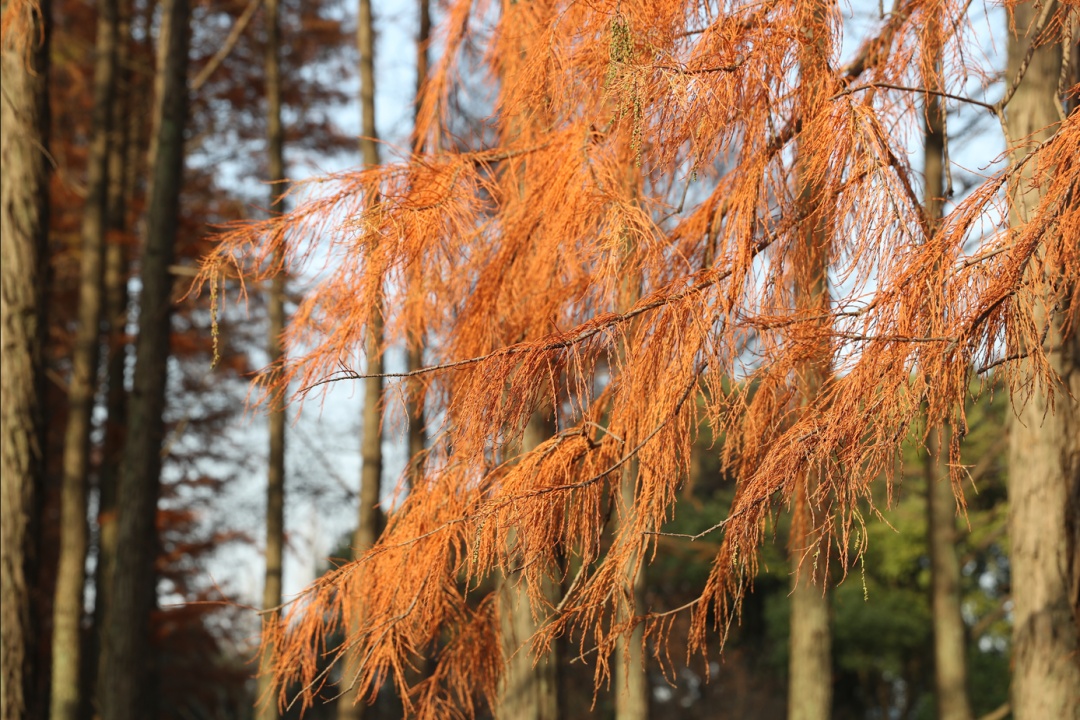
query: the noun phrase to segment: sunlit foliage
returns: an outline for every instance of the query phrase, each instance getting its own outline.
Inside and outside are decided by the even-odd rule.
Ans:
[[[314,264],[323,279],[292,318],[289,360],[270,395],[356,378],[367,325],[377,308],[386,308],[386,347],[402,344],[407,328],[425,328],[429,366],[421,371],[430,415],[440,417],[420,482],[410,487],[375,549],[323,578],[293,604],[271,638],[283,700],[309,701],[328,677],[321,656],[361,658],[357,680],[370,692],[388,677],[406,690],[409,666],[440,640],[437,670],[410,696],[421,716],[471,715],[473,703],[491,700],[501,668],[491,599],[468,595],[493,571],[519,568],[536,604],[542,602],[541,573],[565,553],[574,558],[565,594],[534,641],[542,646],[567,633],[605,681],[614,640],[642,621],[657,652],[677,613],[690,614],[689,653],[713,650],[737,614],[771,515],[781,511],[810,468],[821,468],[822,483],[810,498],[814,529],[830,537],[835,553],[804,559],[804,573],[830,562],[849,570],[867,538],[859,502],[890,497],[901,444],[925,406],[930,426],[950,425],[957,459],[972,378],[994,372],[1021,403],[1033,384],[1051,378],[1036,303],[1076,315],[1080,251],[1080,117],[1074,112],[1017,166],[990,175],[951,207],[932,235],[904,142],[922,123],[927,88],[941,87],[947,107],[971,106],[1000,118],[1020,78],[1007,78],[1000,103],[965,97],[968,80],[993,76],[977,51],[967,3],[897,0],[852,58],[840,58],[840,7],[801,0],[529,2],[515,6],[516,25],[483,0],[456,0],[445,7],[441,56],[422,96],[418,123],[427,151],[381,167],[319,179],[297,189],[297,209],[283,218],[231,228],[201,276],[213,285],[234,274],[256,281],[282,269],[266,261],[283,245],[292,270]],[[636,617],[617,623],[613,598],[631,596],[625,564],[647,559],[672,515],[700,421],[724,436],[723,463],[741,481],[729,511],[702,534],[719,545],[700,597],[680,608],[638,608]],[[452,135],[451,98],[467,82],[459,64],[468,47],[484,47],[489,81],[499,80],[492,120],[497,131],[482,148]],[[830,247],[833,302],[827,318],[796,309],[793,256],[804,224],[816,223]],[[558,433],[524,458],[511,451],[531,413],[544,404],[558,408]],[[833,373],[809,408],[797,402],[797,372],[824,346],[831,348]],[[1037,213],[1011,231],[1007,222],[1011,193],[1035,188],[1042,194]],[[1077,4],[1047,6],[1031,34],[1055,42]],[[632,512],[621,505],[618,471],[634,458],[641,474]],[[619,311],[619,283],[626,276],[642,277],[643,293],[631,309]],[[818,71],[801,74],[797,59],[813,41]],[[797,196],[795,145],[811,198]],[[354,628],[340,647],[324,647],[325,638],[341,628]],[[424,297],[404,295],[406,272],[423,284]],[[613,513],[622,517],[614,541],[601,541]],[[405,384],[390,385],[386,402],[401,398]],[[959,491],[965,470],[955,462],[952,481]],[[1018,168],[1035,169],[1017,188]]]

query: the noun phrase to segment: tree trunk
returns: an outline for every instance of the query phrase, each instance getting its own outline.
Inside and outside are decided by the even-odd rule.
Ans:
[[[947,472],[939,473],[941,452],[940,429],[935,429],[930,435],[924,463],[924,473],[927,486],[927,522],[929,553],[931,562],[931,610],[933,622],[935,697],[939,720],[970,720],[972,716],[967,689],[967,649],[965,628],[961,613],[961,568],[956,552],[958,537],[956,526],[956,502]]]
[[[82,710],[82,660],[85,571],[88,544],[87,497],[93,409],[98,385],[107,216],[110,122],[116,76],[117,20],[117,0],[103,0],[98,7],[93,86],[92,135],[88,150],[87,195],[80,230],[81,249],[78,323],[72,357],[72,370],[68,394],[68,412],[63,451],[61,498],[61,540],[54,607],[52,649],[51,717],[57,720],[77,720]]]
[[[497,720],[556,720],[559,716],[558,658],[555,652],[537,658],[527,643],[544,622],[543,616],[534,619],[525,584],[520,581],[520,572],[512,572],[498,577],[497,600],[497,611],[505,668],[500,682],[494,715]],[[541,409],[532,415],[524,431],[521,446],[522,453],[529,453],[554,434],[554,426]],[[558,603],[559,583],[548,574],[544,583],[544,593],[553,606]],[[516,534],[511,530],[509,551],[512,555]]]
[[[615,648],[615,720],[646,720],[649,715],[649,689],[644,650],[644,624],[638,623],[628,637],[622,636],[618,638]],[[642,558],[640,563],[630,565],[627,570],[633,594],[633,614],[641,614],[645,607],[645,564]],[[629,463],[623,479],[621,491],[624,506],[629,511],[634,505],[638,473],[638,464],[636,460]],[[626,620],[631,614],[624,603],[619,605],[620,620]]]
[[[422,382],[416,377],[409,379],[407,383],[408,409],[408,449],[410,461],[409,482],[417,483],[422,475],[421,456],[426,447],[424,403]],[[418,32],[416,50],[416,100],[417,104],[429,70],[428,46],[430,42],[431,24],[429,0],[418,0]],[[424,327],[411,328],[407,336],[407,371],[414,372],[423,366]],[[421,302],[424,296],[420,273],[411,268],[408,281],[409,298],[411,302]],[[424,140],[417,134],[416,117],[414,113],[412,146],[415,153],[424,153]]]
[[[45,155],[49,123],[47,90],[50,10],[47,2],[40,3],[40,14],[30,24],[29,51],[24,53],[19,41],[3,43],[1,62],[3,97],[0,107],[0,284],[0,346],[2,353],[0,427],[0,597],[0,720],[23,720],[44,715],[45,708],[35,707],[35,661],[39,622],[32,598],[37,545],[38,498],[43,466],[43,434],[41,394],[44,284],[48,218],[48,168]],[[5,1],[3,13],[10,12]]]
[[[102,662],[102,712],[104,720],[133,720],[153,716],[149,686],[152,657],[149,651],[150,616],[155,600],[154,561],[158,545],[155,526],[160,479],[173,281],[168,271],[174,256],[184,158],[183,138],[187,111],[187,76],[189,32],[189,8],[187,0],[163,0],[155,91],[154,134],[150,153],[151,183],[147,213],[145,242],[140,274],[139,328],[128,428],[118,489],[117,549],[106,621]]]
[[[646,720],[649,713],[649,692],[644,653],[644,624],[637,624],[629,635],[617,637],[614,651],[615,720]],[[618,602],[616,612],[621,622],[645,611],[645,569],[644,558],[634,557],[626,569],[626,578],[633,595],[630,603]],[[623,268],[619,287],[618,308],[620,312],[628,312],[641,297],[642,279],[640,273],[631,271],[631,257],[637,251],[633,240],[626,238],[623,249]],[[621,480],[622,502],[627,514],[624,522],[629,523],[634,511],[639,472],[639,464],[636,458],[627,464]],[[630,163],[624,176],[626,194],[636,198],[641,176],[635,165]],[[620,366],[625,360],[629,351],[627,340],[637,330],[637,323],[632,322],[626,330],[626,335],[619,348]],[[615,527],[616,535],[620,528]]]
[[[106,416],[101,462],[98,473],[97,561],[95,571],[95,600],[92,646],[89,650],[87,682],[94,685],[94,701],[100,693],[96,690],[105,614],[116,547],[116,495],[119,470],[125,435],[127,408],[126,376],[128,355],[127,328],[129,295],[128,287],[131,259],[127,215],[134,186],[142,165],[139,159],[139,113],[135,111],[134,73],[126,71],[131,53],[131,0],[121,0],[118,7],[117,85],[111,120],[113,135],[109,148],[108,237],[105,260],[104,317],[107,325]]]
[[[266,530],[266,563],[262,607],[266,612],[281,605],[284,538],[285,455],[286,412],[284,406],[275,400],[268,417],[269,435]],[[266,43],[264,60],[268,114],[268,168],[271,187],[270,209],[273,214],[280,214],[283,209],[284,151],[284,137],[282,125],[282,88],[280,68],[280,16],[279,0],[265,0]],[[284,352],[282,337],[285,327],[285,280],[284,255],[279,251],[275,258],[279,273],[272,279],[268,301],[268,350],[269,362],[273,367],[282,361]],[[272,647],[266,646],[261,660],[257,696],[261,702],[256,713],[258,720],[275,720],[279,717],[278,702],[270,696]],[[264,617],[264,622],[277,622],[276,614]]]
[[[373,546],[381,530],[382,520],[380,501],[382,466],[382,377],[368,377],[364,382],[365,388],[361,447],[362,463],[358,521],[353,543],[354,558],[359,558]],[[360,0],[357,39],[360,61],[361,87],[360,91],[362,128],[360,146],[363,164],[370,167],[379,163],[375,114],[374,27],[371,0]],[[343,680],[344,692],[338,702],[337,711],[339,720],[361,720],[365,709],[357,687],[352,687],[357,667],[347,665]],[[381,351],[383,329],[381,304],[372,314],[366,347],[367,375],[380,375],[384,372]]]
[[[1080,339],[1074,323],[1065,336],[1067,318],[1076,316],[1076,308],[1067,307],[1070,300],[1075,301],[1075,289],[1062,288],[1063,306],[1055,315],[1045,303],[1034,320],[1040,327],[1049,322],[1047,340],[1052,368],[1061,378],[1053,389],[1054,405],[1050,411],[1049,388],[1040,384],[1011,419],[1009,461],[1009,531],[1013,597],[1013,661],[1012,708],[1017,720],[1080,717],[1080,641],[1074,619],[1077,560],[1077,529],[1080,519]],[[1010,144],[1032,135],[1030,144],[1014,153],[1014,162],[1022,158],[1033,144],[1050,136],[1057,128],[1062,99],[1056,95],[1063,57],[1061,44],[1045,43],[1035,50],[1025,75],[1006,111]],[[1037,3],[1025,3],[1015,7],[1015,26],[1019,37],[1010,37],[1007,83],[1015,77],[1033,39],[1031,29],[1041,9]],[[1013,188],[1012,226],[1022,226],[1040,201],[1038,191],[1030,186],[1035,168],[1028,163]],[[1023,361],[1022,373],[1032,371],[1029,361]],[[1060,268],[1046,268],[1046,272],[1058,275]]]
[[[942,428],[931,428],[927,441],[927,451],[923,458],[927,498],[927,533],[931,566],[931,608],[933,623],[935,695],[939,720],[971,720],[972,714],[967,691],[967,651],[965,629],[961,613],[961,570],[956,551],[957,535],[955,510],[956,505],[948,472],[939,473],[942,463]],[[945,122],[944,109],[938,96],[928,94],[926,112],[927,122],[924,137],[925,208],[931,231],[935,231],[941,218],[946,191],[944,184]],[[927,87],[938,90],[939,80],[933,76],[927,80]]]
[[[793,515],[789,545],[792,576],[788,704],[788,720],[826,720],[831,717],[832,687],[830,610],[827,592],[828,540],[816,530],[813,519],[819,512],[820,469],[812,467],[794,491]],[[824,226],[822,199],[818,188],[806,179],[805,160],[799,158],[799,211],[802,217],[799,244],[794,250],[794,301],[799,313],[811,317],[827,316],[829,311],[829,292],[827,275],[830,258],[829,238]],[[808,10],[803,22],[803,31],[810,41],[800,50],[801,94],[800,103],[804,123],[813,122],[821,108],[831,72],[828,68],[827,23],[823,6],[819,4]],[[815,357],[804,362],[797,372],[799,396],[803,407],[812,405],[829,371],[830,347],[816,347]]]

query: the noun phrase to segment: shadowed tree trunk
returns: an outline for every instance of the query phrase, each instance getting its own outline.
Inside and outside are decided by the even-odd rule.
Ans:
[[[361,449],[362,463],[358,518],[358,524],[353,541],[354,558],[358,558],[374,545],[383,524],[380,503],[382,464],[382,377],[368,377],[364,382],[365,391],[363,408]],[[374,27],[371,0],[360,0],[357,39],[360,58],[362,135],[360,149],[364,165],[370,167],[379,163],[375,114]],[[356,670],[355,666],[346,665],[343,681],[344,692],[338,702],[337,711],[339,720],[358,720],[363,716],[365,708],[363,702],[352,682]],[[383,335],[382,308],[378,307],[373,314],[368,331],[366,354],[368,375],[377,376],[383,374],[383,362],[380,350]]]
[[[126,429],[127,401],[126,377],[129,345],[127,338],[128,305],[129,301],[128,282],[131,261],[130,230],[127,217],[134,187],[143,164],[140,158],[142,146],[140,114],[136,109],[135,74],[127,70],[131,54],[131,0],[121,0],[118,6],[117,84],[111,119],[113,136],[109,145],[108,237],[106,247],[104,293],[104,318],[107,325],[106,417],[101,461],[98,473],[98,516],[97,559],[95,571],[94,620],[86,681],[93,686],[94,705],[98,694],[96,687],[102,643],[101,638],[116,547],[116,491]]]
[[[931,610],[933,621],[935,696],[939,720],[971,720],[972,714],[967,691],[967,651],[965,629],[961,613],[961,570],[957,552],[956,503],[947,469],[943,468],[943,428],[932,428],[927,440],[927,451],[923,458],[927,498],[927,533],[931,566]],[[945,110],[938,95],[927,95],[924,141],[925,207],[931,233],[936,230],[943,213],[945,166]],[[940,90],[940,83],[935,74],[926,81],[929,89]],[[934,50],[940,67],[940,47]],[[940,34],[940,28],[935,23],[933,33]]]
[[[168,271],[174,257],[184,159],[183,135],[187,112],[187,77],[190,9],[187,0],[164,0],[162,7],[155,86],[154,132],[150,155],[151,179],[143,253],[140,272],[139,327],[127,436],[118,488],[117,550],[106,617],[102,664],[102,713],[104,720],[135,720],[153,716],[150,683],[153,658],[149,651],[149,621],[155,598],[154,560],[158,546],[155,525],[160,478],[172,300],[172,279]]]
[[[82,709],[82,660],[85,570],[88,543],[87,500],[92,418],[97,388],[104,298],[104,265],[108,210],[110,119],[114,97],[118,24],[116,0],[104,0],[98,4],[97,33],[95,51],[90,145],[88,149],[87,193],[80,231],[81,246],[78,321],[72,356],[72,371],[68,392],[68,410],[63,452],[61,499],[61,539],[54,607],[52,647],[51,717],[57,720],[77,720]]]
[[[1046,343],[1052,368],[1061,378],[1053,389],[1054,403],[1050,409],[1049,388],[1039,383],[1015,415],[1011,415],[1009,465],[1009,513],[1008,524],[1014,608],[1012,706],[1016,720],[1080,717],[1080,642],[1073,616],[1076,600],[1072,575],[1077,572],[1075,534],[1080,515],[1080,338],[1075,325],[1076,309],[1067,305],[1076,298],[1076,288],[1061,288],[1063,307],[1036,306],[1036,327],[1048,327]],[[1054,134],[1061,119],[1062,99],[1057,95],[1062,64],[1062,44],[1044,43],[1030,55],[1030,63],[1006,111],[1010,145],[1031,136],[1030,142],[1013,154],[1016,163],[1038,142]],[[1015,6],[1016,37],[1010,36],[1006,82],[1016,77],[1027,56],[1043,7],[1034,2]],[[1011,221],[1014,226],[1024,224],[1039,204],[1039,190],[1030,186],[1035,168],[1031,162],[1024,166],[1013,192]],[[1059,286],[1061,268],[1046,267],[1048,283]],[[1048,3],[1045,9],[1051,11],[1057,3]],[[1074,321],[1065,335],[1069,317]],[[1025,359],[1025,372],[1033,369]]]
[[[275,402],[268,416],[269,442],[267,492],[265,571],[262,607],[266,612],[281,605],[284,540],[285,458],[286,413],[282,404]],[[265,0],[266,43],[264,61],[266,80],[268,147],[268,171],[270,184],[270,206],[272,214],[280,214],[284,207],[280,196],[284,191],[284,136],[282,124],[282,85],[280,67],[280,0]],[[285,280],[284,255],[280,252],[273,258],[278,265],[278,272],[271,282],[268,300],[268,349],[269,363],[274,366],[282,361],[284,351],[282,338],[285,327]],[[268,645],[264,650],[261,662],[257,696],[261,701],[257,711],[257,720],[277,720],[279,714],[277,700],[269,696],[272,679],[269,663],[274,649]],[[264,617],[264,622],[276,622],[276,615]]]
[[[826,590],[829,543],[814,527],[819,511],[820,468],[811,468],[796,486],[792,503],[793,514],[789,544],[793,587],[791,592],[788,720],[828,720],[831,716],[832,694],[831,638],[829,598]],[[807,178],[808,160],[802,156],[806,149],[800,145],[798,163],[799,211],[802,216],[799,244],[794,250],[794,298],[797,312],[808,317],[826,316],[829,311],[828,269],[830,258],[829,240],[819,187]],[[823,4],[819,3],[807,12],[802,31],[810,40],[800,50],[801,102],[804,122],[811,122],[821,110],[828,76],[827,23]],[[802,362],[797,371],[800,403],[806,408],[812,405],[829,372],[830,348],[826,345],[815,348],[813,357]]]
[[[0,101],[0,274],[0,346],[2,353],[0,424],[0,595],[0,717],[4,720],[27,720],[44,714],[45,708],[35,707],[35,661],[39,622],[33,606],[34,568],[36,564],[38,500],[43,464],[42,404],[41,400],[43,313],[48,216],[48,167],[45,154],[49,122],[47,95],[50,8],[48,2],[40,2],[40,14],[31,20],[26,38],[4,39],[0,61],[3,95]],[[3,2],[5,20],[11,9]]]

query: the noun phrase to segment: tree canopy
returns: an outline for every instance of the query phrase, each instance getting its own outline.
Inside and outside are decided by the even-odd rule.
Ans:
[[[689,653],[716,650],[756,573],[760,547],[810,469],[821,474],[808,499],[812,529],[833,548],[802,560],[808,576],[833,563],[843,575],[864,551],[868,534],[859,502],[889,502],[903,440],[914,427],[951,426],[952,483],[960,499],[966,472],[959,455],[973,379],[1000,377],[1017,405],[1055,385],[1051,325],[1075,328],[1080,284],[1080,116],[1064,102],[1078,91],[1061,72],[1056,130],[1044,139],[1010,136],[1006,119],[1037,46],[1072,44],[1077,2],[1045,3],[1029,26],[1010,29],[1032,40],[1026,58],[1004,78],[1004,93],[993,103],[980,98],[995,73],[980,47],[970,2],[897,0],[851,57],[842,56],[840,6],[814,1],[724,2],[616,0],[597,2],[452,0],[436,40],[444,47],[419,97],[417,147],[398,160],[297,185],[295,209],[277,218],[231,226],[203,265],[201,280],[213,286],[234,275],[253,281],[315,265],[323,278],[291,318],[285,363],[268,371],[267,397],[306,393],[357,377],[368,328],[384,312],[384,352],[419,330],[426,341],[425,368],[388,377],[387,403],[407,393],[405,378],[420,378],[432,436],[421,467],[373,550],[323,577],[292,605],[268,637],[281,698],[310,700],[329,676],[321,655],[359,658],[356,682],[371,693],[387,676],[407,691],[410,665],[439,642],[436,670],[409,695],[422,716],[444,717],[493,699],[500,668],[487,576],[517,569],[539,615],[545,574],[564,567],[566,590],[533,640],[540,649],[566,634],[594,659],[598,684],[606,679],[614,641],[640,623],[659,649],[676,615],[690,614]],[[729,510],[697,535],[719,544],[700,595],[680,607],[635,608],[630,618],[612,612],[616,598],[632,597],[630,566],[647,561],[669,529],[700,424],[723,436],[723,463],[739,480]],[[927,216],[905,142],[921,126],[930,93],[950,108],[973,108],[1001,121],[1010,162],[949,203],[939,223]],[[830,301],[825,316],[796,301],[797,254],[809,227],[828,256]],[[489,120],[466,132],[455,115],[459,96],[486,83],[495,88]],[[519,453],[521,432],[538,409],[556,419],[556,433],[529,453]],[[800,375],[825,347],[831,371],[811,402],[798,402]],[[633,461],[639,472],[632,508],[621,501],[621,469]],[[612,515],[620,519],[614,539],[603,539]],[[344,642],[325,648],[328,636],[344,628]],[[628,305],[626,283],[640,286]]]

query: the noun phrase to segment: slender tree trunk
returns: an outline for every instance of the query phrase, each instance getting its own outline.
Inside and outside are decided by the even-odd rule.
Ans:
[[[116,546],[116,495],[120,461],[125,436],[127,393],[125,381],[128,355],[127,328],[129,294],[127,289],[131,259],[127,215],[132,193],[141,164],[138,157],[140,145],[136,140],[140,123],[134,108],[134,74],[126,70],[131,53],[131,0],[121,0],[118,7],[117,85],[111,120],[113,136],[109,146],[108,236],[105,260],[104,317],[107,324],[106,418],[101,463],[98,472],[98,524],[94,619],[86,682],[93,686],[94,705],[97,706],[97,682],[104,619]]]
[[[30,25],[29,51],[24,53],[17,43],[4,43],[0,63],[3,92],[0,108],[0,285],[0,341],[3,369],[0,378],[3,400],[0,404],[0,529],[0,621],[0,720],[27,720],[44,714],[44,708],[35,707],[35,658],[39,624],[32,597],[37,546],[38,497],[43,468],[43,434],[41,394],[44,284],[48,218],[48,169],[44,151],[47,146],[49,120],[47,91],[50,7],[42,1],[39,14]],[[10,12],[6,1],[2,12]]]
[[[361,450],[362,462],[358,523],[353,542],[354,557],[359,558],[373,546],[381,530],[382,516],[379,504],[380,500],[382,467],[382,378],[369,376],[364,382],[365,390],[363,409]],[[362,135],[360,146],[363,164],[370,167],[379,163],[375,114],[374,27],[371,0],[360,0],[357,39],[360,58]],[[381,305],[373,312],[368,334],[366,352],[368,375],[380,375],[384,372],[381,351],[383,329]],[[339,720],[358,720],[363,717],[365,708],[352,680],[357,668],[347,666],[343,683],[346,689],[338,703],[337,710]]]
[[[820,469],[812,467],[794,491],[792,524],[789,541],[792,575],[788,704],[788,720],[827,720],[831,717],[832,687],[830,610],[827,589],[829,541],[814,528],[819,506]],[[804,159],[799,159],[799,211],[803,217],[799,234],[799,245],[794,251],[794,292],[796,309],[807,316],[827,316],[829,309],[828,269],[830,257],[829,238],[825,229],[819,188],[806,179]],[[800,52],[801,92],[801,109],[805,123],[813,122],[824,101],[823,92],[828,77],[827,22],[822,3],[807,12],[803,32],[810,40]],[[797,372],[800,400],[804,406],[812,405],[829,371],[830,347],[818,347],[814,358],[804,362]]]
[[[1035,320],[1038,325],[1050,324],[1046,344],[1051,347],[1050,362],[1061,381],[1053,388],[1054,404],[1050,410],[1049,389],[1040,383],[1011,420],[1009,466],[1009,533],[1013,596],[1013,661],[1012,708],[1017,720],[1080,717],[1080,641],[1074,621],[1077,563],[1077,528],[1080,518],[1080,338],[1074,323],[1065,336],[1067,319],[1077,314],[1067,303],[1075,300],[1075,289],[1062,288],[1064,306],[1055,312],[1044,304]],[[1032,144],[1050,136],[1058,127],[1062,100],[1057,94],[1062,58],[1062,45],[1046,42],[1035,50],[1025,75],[1005,113],[1012,143],[1031,135]],[[1019,37],[1010,37],[1007,82],[1015,77],[1033,39],[1029,34],[1042,8],[1038,3],[1024,3],[1015,7],[1015,26]],[[1039,202],[1039,191],[1031,186],[1035,164],[1028,163],[1013,188],[1012,225],[1023,225]],[[1050,285],[1060,284],[1060,268],[1049,267]],[[1013,160],[1019,160],[1028,150],[1017,151]],[[1031,372],[1028,361],[1022,370]]]
[[[418,482],[422,472],[421,456],[426,446],[423,386],[419,378],[409,378],[408,383],[408,419],[409,423],[408,448],[411,466],[409,476],[411,482]],[[431,26],[429,0],[418,0],[418,32],[416,50],[416,97],[418,102],[429,68],[429,49]],[[411,372],[420,369],[423,364],[424,328],[411,328],[407,336],[407,370]],[[413,269],[408,280],[409,301],[414,303],[423,301],[423,290],[420,274]],[[415,113],[412,144],[415,153],[424,153],[424,141],[417,133]]]
[[[270,610],[281,605],[284,538],[285,453],[286,414],[284,406],[275,404],[268,417],[269,433],[266,532],[266,562],[263,597],[263,610]],[[271,186],[271,212],[278,214],[283,210],[284,150],[284,137],[282,125],[282,86],[280,68],[280,39],[279,0],[264,0],[267,39],[264,59],[268,113],[268,167]],[[282,338],[285,327],[285,273],[283,252],[275,256],[279,271],[272,281],[268,301],[269,326],[268,331],[268,353],[271,366],[280,363],[284,353]],[[279,717],[278,704],[270,695],[272,676],[270,664],[274,648],[266,646],[261,661],[257,696],[261,702],[257,711],[257,720],[275,720]],[[278,618],[268,616],[263,622],[275,622]]]
[[[51,715],[55,720],[77,720],[82,710],[82,663],[85,569],[88,544],[87,497],[93,409],[98,385],[107,217],[110,121],[116,77],[117,17],[116,0],[103,0],[98,5],[93,87],[92,136],[88,152],[87,195],[81,226],[81,261],[78,320],[72,359],[72,373],[68,392],[69,406],[64,444],[61,496],[61,540],[53,620],[52,654]]]
[[[927,514],[929,551],[931,562],[931,609],[933,621],[935,696],[939,720],[970,720],[972,715],[967,688],[967,656],[966,633],[961,613],[961,570],[956,551],[958,536],[955,511],[956,503],[947,472],[939,472],[941,466],[938,459],[943,451],[940,440],[940,430],[933,430],[930,436],[924,463],[924,474],[927,485]]]
[[[644,624],[637,624],[629,637],[621,637],[617,640],[615,650],[615,720],[646,720],[649,715],[649,689],[644,650]],[[632,564],[627,569],[633,593],[633,611],[639,615],[645,609],[645,565],[642,561],[636,565]],[[629,510],[634,504],[638,473],[638,464],[635,460],[628,464],[628,470],[624,475],[621,492],[624,506]],[[631,615],[625,605],[620,605],[620,621]]]
[[[933,621],[935,696],[939,720],[971,720],[972,714],[967,691],[967,650],[965,629],[961,613],[961,570],[956,551],[957,534],[954,496],[947,471],[942,473],[942,428],[932,428],[928,437],[926,453],[923,458],[927,497],[927,531],[931,569],[931,609]],[[925,207],[931,230],[935,231],[942,215],[944,197],[945,119],[943,106],[938,96],[928,94],[926,113],[927,121],[924,138]],[[926,80],[930,89],[940,89],[936,76]]]
[[[184,130],[187,112],[187,75],[190,14],[187,0],[164,0],[158,45],[158,61],[155,88],[154,134],[150,155],[151,181],[146,226],[146,236],[140,274],[139,329],[128,428],[118,489],[117,549],[106,623],[102,662],[102,707],[104,720],[135,720],[152,716],[149,692],[152,657],[149,651],[150,616],[155,600],[154,561],[158,545],[155,526],[160,479],[173,283],[168,270],[174,257],[184,159]]]
[[[649,691],[644,652],[644,624],[637,624],[628,637],[620,635],[615,644],[615,720],[646,720],[649,713]],[[616,610],[619,620],[624,621],[637,614],[641,614],[645,608],[645,559],[634,557],[626,569],[626,579],[632,590],[632,601],[619,603]],[[623,249],[623,269],[618,301],[620,312],[626,312],[640,299],[642,282],[640,273],[627,271],[632,265],[630,261],[636,249],[632,240],[626,239]],[[621,489],[622,501],[627,513],[625,523],[629,521],[634,510],[636,493],[639,481],[639,464],[636,458],[628,463],[623,474]],[[634,164],[630,164],[625,175],[628,193],[635,198],[640,177]],[[625,339],[620,345],[620,361],[625,360],[629,351]],[[632,322],[626,331],[628,337],[634,334],[638,325]]]
[[[497,720],[556,720],[559,716],[558,657],[555,651],[539,658],[530,650],[529,641],[544,622],[544,617],[534,618],[525,584],[520,582],[520,572],[512,572],[498,577],[497,610],[505,668],[500,684],[494,715]],[[556,429],[543,410],[538,410],[531,417],[525,429],[521,444],[522,453],[530,452],[550,437]],[[544,582],[544,594],[553,604],[557,603],[560,585],[549,573]],[[513,553],[516,534],[511,531],[508,552]]]

